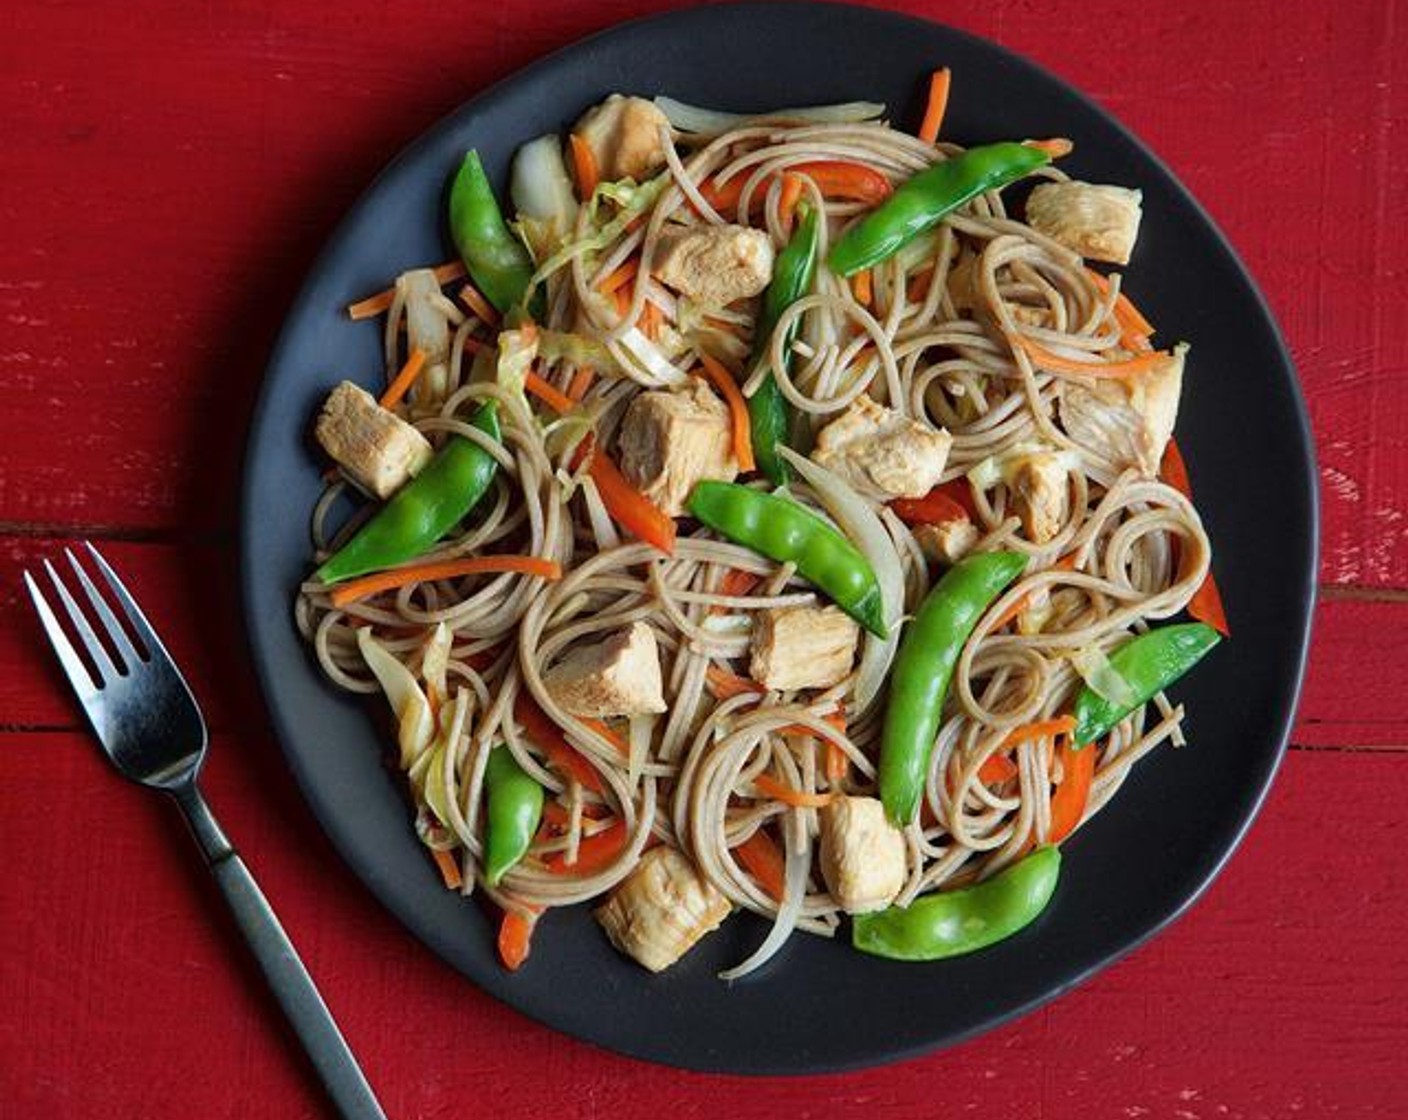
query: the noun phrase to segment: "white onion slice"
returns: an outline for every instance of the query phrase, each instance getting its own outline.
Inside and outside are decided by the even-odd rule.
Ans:
[[[639,365],[643,371],[662,385],[681,385],[688,381],[688,374],[670,362],[661,350],[636,327],[631,327],[621,338],[619,344]]]
[[[726,131],[749,121],[766,120],[782,120],[812,123],[854,123],[877,119],[885,113],[886,105],[879,103],[858,101],[807,107],[778,109],[749,114],[736,113],[695,106],[664,96],[658,96],[653,101],[675,128],[684,132],[705,133]]]
[[[513,157],[510,175],[510,198],[519,216],[548,224],[560,238],[575,228],[578,206],[574,190],[563,159],[561,141],[557,134],[549,133],[521,145]]]
[[[364,660],[382,688],[398,721],[398,740],[400,748],[400,766],[408,771],[430,744],[434,734],[434,726],[429,703],[415,678],[403,662],[380,645],[373,637],[369,628],[358,629],[357,641]]]
[[[593,479],[588,475],[583,475],[580,484],[590,524],[597,546],[598,552],[610,551],[620,546],[621,539],[606,509]]]
[[[1091,645],[1069,654],[1066,658],[1092,691],[1112,705],[1121,709],[1132,707],[1137,702],[1137,697],[1128,682],[1114,667],[1105,653],[1097,646]]]
[[[848,718],[857,719],[879,695],[897,648],[904,605],[904,579],[901,561],[893,542],[880,520],[863,498],[835,474],[783,445],[778,451],[812,488],[823,506],[871,564],[880,587],[888,636],[883,639],[867,633],[855,684],[856,709]]]
[[[802,911],[806,892],[806,878],[810,862],[810,851],[804,835],[799,843],[793,836],[794,828],[784,828],[784,845],[786,850],[783,897],[768,935],[755,951],[741,963],[718,974],[719,978],[726,981],[733,981],[754,972],[768,962],[783,946],[795,928]]]

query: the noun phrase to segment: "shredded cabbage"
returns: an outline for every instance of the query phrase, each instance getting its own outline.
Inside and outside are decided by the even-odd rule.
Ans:
[[[382,688],[397,720],[401,768],[408,771],[432,742],[434,729],[429,702],[415,678],[405,664],[376,641],[368,627],[357,630],[357,641],[364,660]]]
[[[723,132],[748,122],[760,120],[818,123],[854,123],[878,119],[885,113],[886,105],[879,103],[857,101],[819,106],[778,109],[749,114],[736,113],[695,106],[664,96],[658,96],[653,101],[674,127],[682,131],[700,133]]]
[[[584,254],[598,252],[616,240],[635,217],[651,207],[669,183],[668,171],[642,184],[626,179],[599,185],[588,203],[588,224],[594,232],[565,244],[538,266],[530,280],[530,290],[576,257]],[[601,221],[600,210],[603,201],[609,201],[617,207],[616,213],[608,221]]]
[[[496,382],[513,393],[522,400],[526,409],[527,403],[525,387],[527,375],[538,353],[540,332],[534,327],[501,331],[498,336],[498,354],[496,368]]]

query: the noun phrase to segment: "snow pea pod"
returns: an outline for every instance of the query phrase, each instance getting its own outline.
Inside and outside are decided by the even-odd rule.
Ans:
[[[497,886],[505,873],[518,863],[528,851],[541,819],[545,797],[544,788],[519,766],[508,749],[501,746],[490,751],[484,778],[487,798],[484,867],[486,881],[491,886]]]
[[[929,961],[943,959],[977,951],[1015,934],[1035,919],[1049,903],[1058,882],[1061,860],[1059,848],[1050,845],[1039,849],[985,881],[964,888],[922,896],[905,908],[894,907],[853,917],[852,946],[871,955],[906,961]]]
[[[917,814],[951,676],[965,644],[989,604],[1026,569],[1026,557],[1016,552],[995,552],[970,555],[948,571],[931,590],[906,628],[894,663],[882,737],[879,773],[880,796],[891,822],[902,828]]]
[[[883,638],[888,633],[878,578],[863,554],[842,534],[817,515],[793,500],[733,483],[706,480],[697,484],[687,505],[691,515],[726,538],[781,563],[795,563],[797,572],[817,587],[869,631]]]
[[[1108,734],[1118,723],[1160,691],[1184,675],[1222,639],[1216,631],[1204,623],[1186,623],[1162,627],[1148,632],[1122,645],[1109,656],[1110,665],[1128,683],[1133,702],[1118,705],[1100,696],[1087,685],[1078,693],[1074,708],[1076,726],[1071,745],[1079,748]]]
[[[754,362],[766,364],[771,338],[783,313],[810,290],[815,268],[818,238],[818,214],[814,208],[806,207],[797,230],[776,259],[772,279],[765,293],[755,335]],[[748,404],[753,451],[759,468],[776,485],[784,485],[790,477],[786,462],[778,455],[777,446],[788,443],[792,422],[792,412],[771,371],[764,375]],[[796,327],[784,338],[783,349],[786,354]]]
[[[457,522],[469,513],[489,489],[499,466],[493,456],[471,440],[452,434],[430,462],[392,497],[354,536],[316,571],[316,578],[329,584],[404,563],[425,553]],[[484,403],[472,417],[471,425],[498,441],[501,437],[495,400]]]
[[[449,197],[448,215],[451,237],[475,285],[498,311],[507,312],[521,302],[533,272],[532,261],[527,251],[505,222],[477,152],[469,150],[452,184]]]
[[[969,149],[956,157],[934,164],[910,178],[865,218],[850,228],[837,242],[827,258],[832,271],[846,277],[884,261],[910,241],[937,224],[947,214],[982,193],[1011,183],[1050,161],[1051,155],[1041,147],[1014,142],[1003,142]]]

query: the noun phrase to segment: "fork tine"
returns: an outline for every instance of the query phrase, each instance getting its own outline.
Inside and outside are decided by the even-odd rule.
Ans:
[[[97,671],[99,687],[114,682],[120,675],[110,656],[95,633],[81,609],[49,560],[45,559],[43,563],[50,580],[58,594],[72,625],[85,647]]]
[[[26,570],[23,575],[36,610],[52,646],[64,670],[81,701],[85,703],[99,690],[90,672],[74,650],[36,581]]]
[[[84,547],[102,574],[113,594],[122,606],[148,657],[169,656],[155,631],[116,573],[90,541],[83,541]]]
[[[79,564],[70,549],[65,548],[64,553],[72,569],[82,586],[93,609],[100,619],[117,651],[124,668],[130,671],[135,667],[139,659],[126,633],[86,572]]]

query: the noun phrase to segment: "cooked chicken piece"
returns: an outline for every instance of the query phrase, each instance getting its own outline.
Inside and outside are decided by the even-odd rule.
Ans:
[[[1008,464],[1004,473],[1016,513],[1020,517],[1026,537],[1036,544],[1045,544],[1057,535],[1066,516],[1068,501],[1068,477],[1066,468],[1060,456],[1049,452],[1036,452],[1020,456]]]
[[[1059,416],[1067,433],[1079,443],[1098,452],[1119,468],[1135,466],[1147,477],[1155,477],[1176,420],[1187,346],[1178,345],[1168,359],[1143,373],[1126,379],[1099,379],[1088,387],[1071,382],[1064,387]]]
[[[864,913],[883,909],[892,902],[904,884],[906,873],[906,845],[903,833],[889,822],[881,802],[875,798],[842,796],[834,799],[820,811],[820,861],[822,873],[830,893],[844,911],[851,914]]]
[[[736,300],[756,296],[766,288],[771,279],[774,260],[772,241],[764,231],[736,225],[701,225],[662,234],[653,269],[654,276],[665,285],[707,307],[722,307]]]
[[[668,515],[677,516],[684,513],[686,501],[700,479],[733,480],[739,471],[732,450],[732,436],[728,409],[701,380],[694,379],[688,388],[675,391],[649,391],[638,394],[631,402],[623,418],[620,433],[620,465],[627,480]]]
[[[1136,241],[1141,215],[1142,192],[1118,186],[1098,185],[1077,181],[1042,183],[1031,192],[1026,205],[1026,219],[1032,227],[1087,258],[1121,264],[1128,264]]]
[[[396,284],[404,296],[408,346],[409,350],[420,349],[425,353],[425,362],[421,373],[408,393],[408,400],[418,405],[428,402],[432,407],[443,399],[448,379],[447,365],[449,360],[452,338],[451,323],[442,306],[443,296],[440,284],[431,269],[417,269],[401,274]]]
[[[327,453],[361,489],[379,498],[386,499],[422,468],[432,457],[432,447],[422,434],[390,410],[382,408],[371,395],[350,381],[343,381],[328,396],[315,427],[315,437]]]
[[[647,623],[639,621],[599,642],[575,648],[544,674],[544,683],[549,693],[568,712],[583,718],[601,718],[662,713],[666,711],[657,643],[653,631]]]
[[[668,118],[650,100],[613,94],[605,101],[589,110],[578,120],[573,130],[591,149],[601,181],[614,181],[625,177],[642,182],[665,163],[660,128],[669,126]]]
[[[676,962],[705,935],[717,928],[732,910],[729,901],[697,872],[688,858],[673,847],[662,845],[645,853],[629,876],[615,889],[607,901],[594,914],[615,947],[652,971],[659,972]]]
[[[859,625],[836,606],[769,608],[758,612],[752,633],[749,673],[752,678],[769,689],[785,691],[807,688],[829,688],[839,683],[850,673],[859,636]]]
[[[947,431],[931,429],[862,395],[843,413],[819,432],[811,459],[835,473],[860,492],[883,501],[901,497],[920,498],[940,482],[952,440]]]
[[[924,524],[916,527],[912,532],[916,542],[929,561],[951,567],[964,557],[979,540],[980,532],[969,520],[954,519],[933,524]]]

